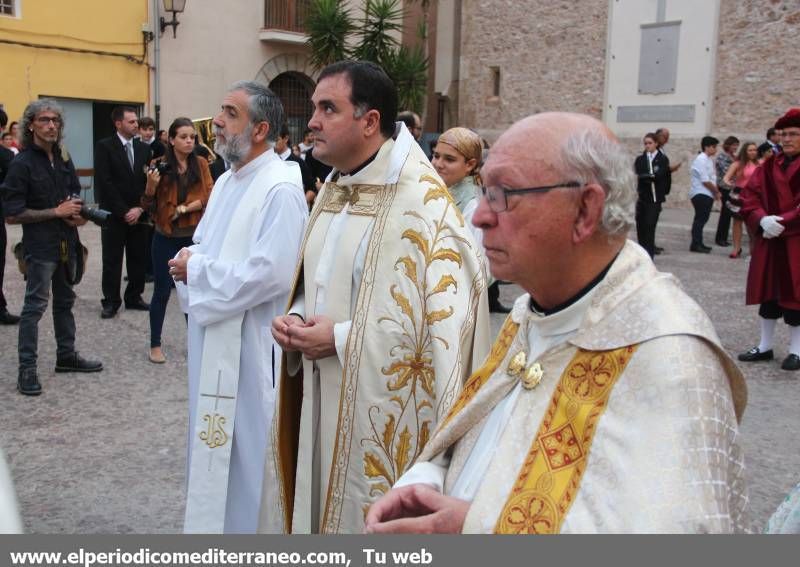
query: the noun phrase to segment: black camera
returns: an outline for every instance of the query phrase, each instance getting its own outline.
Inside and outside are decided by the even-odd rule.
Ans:
[[[106,210],[98,208],[91,208],[82,203],[80,213],[79,213],[81,217],[94,223],[101,227],[105,225],[111,213]],[[80,199],[80,195],[72,195],[70,199]]]
[[[171,169],[169,164],[164,161],[157,161],[151,165],[151,170],[154,169],[158,170],[160,176],[162,176],[170,172]]]

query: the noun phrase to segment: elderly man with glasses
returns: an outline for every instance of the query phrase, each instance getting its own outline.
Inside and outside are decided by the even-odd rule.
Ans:
[[[482,229],[493,276],[518,283],[526,292],[516,302],[482,368],[473,374],[414,466],[367,512],[366,532],[463,532],[467,533],[728,532],[746,530],[746,494],[737,427],[747,397],[742,375],[725,353],[707,316],[681,289],[674,277],[658,272],[646,252],[626,238],[632,224],[635,184],[627,153],[602,123],[584,115],[548,112],[519,121],[499,139],[482,171],[486,189],[472,221]]]

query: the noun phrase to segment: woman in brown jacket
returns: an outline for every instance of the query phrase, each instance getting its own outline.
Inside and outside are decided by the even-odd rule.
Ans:
[[[141,206],[152,213],[155,221],[155,232],[152,245],[152,259],[154,271],[154,289],[150,305],[150,361],[163,364],[166,360],[161,347],[161,333],[167,305],[171,293],[172,283],[167,264],[181,249],[192,245],[192,235],[201,218],[213,186],[213,182],[206,160],[198,158],[193,152],[195,141],[195,127],[190,119],[181,117],[174,120],[168,131],[168,143],[165,157],[148,171],[146,187]]]

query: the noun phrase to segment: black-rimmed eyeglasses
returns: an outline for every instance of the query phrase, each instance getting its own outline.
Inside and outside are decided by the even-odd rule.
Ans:
[[[584,185],[576,181],[571,181],[553,185],[527,188],[483,187],[477,187],[476,194],[478,198],[485,197],[491,210],[497,214],[506,210],[508,206],[507,199],[508,194],[513,195],[536,193],[543,193],[560,188],[578,188]]]

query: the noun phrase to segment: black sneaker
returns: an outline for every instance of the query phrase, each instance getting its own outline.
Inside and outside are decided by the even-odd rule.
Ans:
[[[118,309],[113,307],[109,305],[104,305],[102,309],[100,317],[103,319],[109,319],[114,318],[117,314]]]
[[[754,347],[746,352],[738,355],[738,361],[750,362],[771,360],[775,357],[772,349],[762,352],[760,351],[758,347]]]
[[[101,362],[82,358],[77,352],[76,352],[67,358],[57,360],[55,368],[55,372],[59,373],[64,372],[98,372],[104,369]]]
[[[41,394],[42,390],[41,386],[38,380],[38,376],[36,368],[21,368],[19,371],[17,388],[21,394],[31,396],[37,396]]]
[[[14,325],[19,323],[20,317],[12,314],[7,311],[9,310],[5,309],[0,310],[0,324],[5,325]]]

